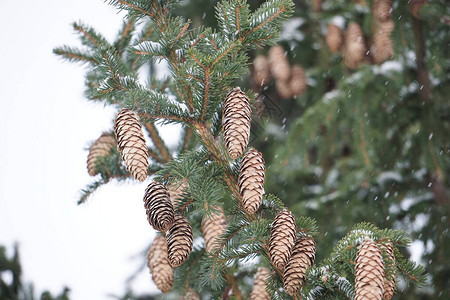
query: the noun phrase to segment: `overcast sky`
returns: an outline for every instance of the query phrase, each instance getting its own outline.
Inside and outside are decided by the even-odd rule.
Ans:
[[[2,0],[0,4],[0,34],[2,42],[0,60],[0,126],[0,243],[11,248],[15,241],[19,242],[25,280],[34,282],[37,292],[48,289],[53,293],[59,293],[65,284],[72,289],[71,299],[105,299],[107,294],[121,295],[125,289],[125,280],[143,261],[140,256],[152,240],[154,233],[147,222],[142,200],[143,192],[148,182],[131,184],[110,184],[101,189],[83,206],[76,205],[80,189],[93,180],[88,175],[86,168],[87,146],[105,130],[111,130],[114,110],[88,101],[83,97],[84,85],[84,70],[82,66],[65,62],[51,53],[53,48],[64,44],[79,45],[77,37],[73,32],[71,22],[80,20],[94,27],[111,41],[119,29],[122,19],[116,9],[98,0],[76,0],[10,1]],[[137,291],[144,292],[155,288],[146,269],[134,286]]]

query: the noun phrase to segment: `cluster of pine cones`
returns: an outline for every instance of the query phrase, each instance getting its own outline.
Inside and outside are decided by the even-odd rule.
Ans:
[[[298,65],[291,66],[286,56],[286,52],[282,46],[277,45],[270,48],[268,58],[261,54],[256,56],[253,62],[253,78],[257,87],[263,87],[269,84],[273,76],[275,82],[275,86],[278,93],[282,98],[288,99],[293,97],[302,95],[307,90],[307,78],[304,69]]]
[[[372,2],[373,28],[373,35],[368,47],[362,30],[359,24],[352,22],[349,23],[344,34],[339,26],[332,23],[328,24],[326,39],[327,45],[331,53],[338,53],[342,51],[343,61],[346,66],[351,69],[357,69],[361,63],[373,61],[376,64],[380,64],[392,57],[394,53],[394,48],[391,34],[394,29],[394,23],[391,19],[392,4],[392,0],[375,0]]]

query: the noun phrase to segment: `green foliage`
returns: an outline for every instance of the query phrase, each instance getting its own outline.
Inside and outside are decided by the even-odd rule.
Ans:
[[[431,80],[433,101],[425,100],[417,81],[418,68],[409,58],[417,42],[417,29],[406,20],[410,15],[408,4],[394,0],[393,19],[396,25],[393,35],[395,42],[394,62],[378,66],[365,63],[352,73],[341,62],[341,56],[327,51],[322,29],[336,16],[342,16],[346,23],[353,21],[361,25],[366,36],[371,36],[373,21],[370,7],[348,1],[331,1],[318,12],[312,12],[308,4],[300,1],[294,11],[294,2],[287,0],[252,1],[226,0],[216,4],[214,18],[201,14],[211,10],[216,1],[203,1],[204,11],[195,7],[196,1],[113,0],[108,3],[128,13],[116,40],[110,43],[88,26],[79,23],[73,24],[85,48],[59,47],[53,52],[70,61],[86,63],[86,98],[120,108],[125,107],[137,112],[151,141],[149,174],[165,185],[186,183],[187,187],[175,209],[189,220],[193,228],[195,247],[187,261],[175,271],[175,285],[168,298],[184,295],[190,287],[207,299],[227,297],[231,289],[235,299],[245,299],[251,290],[252,277],[257,266],[267,266],[273,271],[267,289],[273,299],[292,299],[284,291],[282,273],[272,268],[267,252],[271,221],[278,211],[288,207],[295,215],[299,236],[312,235],[317,243],[317,264],[308,270],[302,296],[309,299],[352,299],[354,295],[354,263],[359,244],[369,237],[379,244],[394,243],[395,265],[383,251],[387,279],[397,270],[406,281],[420,287],[427,279],[424,268],[408,260],[407,248],[411,237],[434,242],[448,234],[446,197],[450,162],[448,157],[449,107],[445,100],[449,78],[443,67],[449,58],[435,48],[427,66],[435,80]],[[222,138],[222,102],[229,90],[238,84],[244,86],[250,60],[265,46],[278,42],[286,47],[290,62],[302,64],[307,70],[309,90],[303,95],[283,102],[271,82],[264,88],[258,87],[246,92],[254,106],[275,103],[279,114],[269,119],[263,116],[253,119],[252,146],[263,152],[267,168],[264,198],[256,214],[244,214],[237,184],[240,160],[230,162]],[[119,181],[130,179],[117,150],[113,150],[95,164],[100,177],[84,190],[80,202],[84,202],[97,188],[113,179]],[[228,226],[217,242],[218,248],[214,253],[206,253],[201,245],[201,224],[203,216],[211,216],[217,204],[224,208]],[[182,138],[177,147],[169,149],[159,135],[158,125],[177,123],[183,126]],[[424,9],[423,22],[431,34],[441,35],[445,28],[430,15],[444,8],[440,1]],[[281,32],[281,28],[293,13],[299,22],[294,38]],[[168,66],[171,76],[162,80],[155,79],[155,66],[162,63]],[[434,220],[416,231],[413,218],[425,217]],[[445,275],[435,290],[445,287]],[[142,73],[149,68],[148,78],[142,78]],[[430,194],[429,182],[436,187]],[[435,189],[440,191],[442,198],[437,198]],[[438,42],[432,38],[428,45]],[[403,294],[414,293],[412,288]]]

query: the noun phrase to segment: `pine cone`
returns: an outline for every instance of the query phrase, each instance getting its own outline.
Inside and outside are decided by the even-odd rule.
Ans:
[[[375,18],[380,22],[384,22],[390,20],[391,16],[392,4],[392,0],[373,0],[372,7],[372,11]]]
[[[87,160],[87,166],[88,172],[90,176],[95,176],[98,172],[94,169],[96,168],[97,158],[108,155],[111,149],[116,145],[116,141],[114,135],[107,133],[103,133],[91,146],[89,149],[89,152]]]
[[[183,198],[183,195],[187,188],[187,184],[185,180],[181,181],[176,181],[169,184],[167,188],[172,204],[175,208],[179,206],[182,198]]]
[[[147,217],[148,221],[152,227],[156,230],[164,232],[167,231],[174,222],[175,218],[175,212],[168,193],[165,187],[161,183],[155,182],[151,182],[147,187],[145,191],[144,198],[144,205],[146,209]]]
[[[170,265],[175,268],[181,265],[185,262],[189,255],[192,250],[193,244],[193,233],[191,225],[187,219],[180,215],[175,215],[175,220],[172,226],[167,233],[167,247]]]
[[[284,284],[284,288],[287,293],[293,297],[299,293],[301,288],[305,284],[305,279],[307,269],[312,266],[315,260],[316,243],[312,237],[302,237],[297,240],[293,249],[291,257],[285,268],[283,278]]]
[[[420,19],[420,11],[424,5],[428,4],[429,1],[427,0],[412,0],[408,3],[410,3],[410,6],[411,12],[414,18]]]
[[[115,120],[114,131],[118,145],[118,149],[122,154],[123,161],[124,161],[128,171],[133,175],[135,179],[142,181],[146,180],[149,162],[148,161],[148,150],[142,130],[142,126],[138,116],[135,112],[124,108],[118,114]]]
[[[304,70],[301,66],[295,64],[292,68],[291,72],[290,87],[292,94],[297,95],[297,96],[301,95],[306,91],[307,87],[307,79],[306,74]]]
[[[389,278],[385,278],[384,281],[384,286],[383,299],[386,300],[390,300],[393,296],[395,290],[396,280],[396,276],[397,274],[395,266],[395,259],[394,250],[393,246],[391,242],[389,242],[385,245],[383,244],[379,244],[380,249],[385,251],[392,265],[391,265],[393,269],[392,270],[393,272]]]
[[[313,13],[314,12],[321,12],[322,8],[322,0],[312,0]]]
[[[239,87],[237,87],[228,94],[224,102],[223,107],[222,126],[223,124],[224,139],[226,147],[231,158],[235,159],[243,154],[248,145],[250,134],[251,110],[249,100],[245,93],[241,91]]]
[[[253,62],[254,71],[253,76],[256,83],[259,87],[261,87],[268,84],[270,80],[270,68],[268,59],[263,55],[259,55],[257,56],[256,56]]]
[[[381,252],[374,241],[370,239],[366,239],[362,244],[357,252],[355,270],[355,300],[381,300],[383,295],[384,277],[384,264]]]
[[[253,213],[258,210],[262,200],[262,196],[264,192],[264,187],[265,171],[264,160],[260,152],[253,148],[246,152],[241,162],[239,173],[238,183],[240,195],[242,196],[243,202],[243,206],[246,212]]]
[[[282,99],[289,99],[293,97],[293,93],[291,89],[291,86],[290,81],[286,81],[277,79],[275,82],[275,85],[277,92]]]
[[[296,239],[296,233],[297,229],[294,216],[290,211],[284,209],[277,214],[271,226],[271,235],[269,243],[269,250],[271,261],[274,267],[282,271],[283,271],[285,266],[288,262]]]
[[[147,258],[147,263],[151,273],[153,281],[159,290],[164,293],[168,293],[171,289],[173,285],[174,277],[174,272],[172,268],[169,263],[166,245],[166,238],[161,235],[157,235],[155,239],[150,247],[148,251]]]
[[[343,42],[343,35],[342,31],[337,25],[330,23],[327,28],[326,42],[329,49],[331,53],[338,53],[340,50],[342,46]]]
[[[373,43],[371,50],[374,60],[375,64],[380,64],[389,59],[393,56],[394,49],[393,48],[393,42],[390,36],[394,28],[394,22],[390,21],[378,23],[375,31]]]
[[[179,300],[201,300],[200,296],[192,289],[190,288],[188,288],[188,290],[185,295],[179,297]]]
[[[214,252],[217,248],[216,242],[218,237],[223,234],[226,228],[226,218],[222,207],[218,206],[215,206],[211,208],[210,215],[205,214],[202,220],[201,228],[203,236],[204,236],[206,252]]]
[[[282,46],[277,45],[272,47],[269,51],[269,57],[270,69],[273,77],[277,80],[288,82],[290,75],[290,67],[289,62],[286,56],[286,52]]]
[[[270,300],[270,297],[266,290],[267,285],[267,281],[270,275],[270,270],[267,268],[263,267],[259,267],[256,272],[254,278],[254,285],[250,295],[250,300]]]
[[[345,36],[345,41],[344,45],[343,54],[344,63],[348,68],[353,69],[357,69],[360,63],[364,60],[366,52],[366,46],[365,46],[363,33],[361,27],[357,23],[351,22],[348,27]]]

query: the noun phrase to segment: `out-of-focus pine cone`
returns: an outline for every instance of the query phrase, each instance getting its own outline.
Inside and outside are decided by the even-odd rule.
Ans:
[[[334,53],[338,53],[340,50],[342,46],[343,42],[343,33],[341,29],[336,25],[331,23],[327,25],[327,29],[326,42],[330,52]]]
[[[312,266],[315,260],[316,243],[312,237],[300,237],[296,242],[293,249],[291,257],[284,271],[283,281],[285,290],[289,295],[294,296],[298,294],[305,281],[306,273],[307,269]]]
[[[185,262],[192,250],[193,244],[193,233],[192,228],[188,220],[181,215],[175,215],[175,220],[173,224],[166,234],[167,240],[167,247],[170,265],[175,268],[181,265]]]
[[[282,271],[284,271],[284,267],[288,262],[292,252],[292,250],[296,240],[296,233],[297,229],[294,216],[290,211],[284,209],[277,214],[271,226],[271,235],[269,243],[269,250],[271,261],[273,266]]]
[[[390,300],[393,296],[395,290],[396,280],[397,273],[395,265],[395,259],[394,250],[393,246],[391,242],[389,242],[385,245],[383,244],[379,244],[380,249],[385,251],[391,264],[392,272],[391,276],[387,278],[384,279],[384,285],[383,300]]]
[[[365,59],[366,49],[363,33],[361,27],[357,23],[351,22],[348,27],[345,35],[345,39],[343,51],[343,56],[344,64],[351,69],[357,69],[360,63]]]
[[[377,23],[374,36],[373,43],[371,50],[372,55],[376,64],[380,64],[389,59],[392,58],[394,51],[393,42],[391,37],[391,33],[394,28],[394,22],[390,21],[387,21],[382,23]]]
[[[322,8],[322,0],[312,0],[313,13],[314,12],[321,12]]]
[[[265,169],[264,160],[261,153],[255,149],[251,148],[246,152],[242,160],[239,172],[238,183],[240,194],[243,200],[243,206],[246,212],[253,213],[258,210],[261,203],[264,190]]]
[[[139,117],[135,112],[124,108],[118,114],[115,120],[114,129],[118,146],[118,150],[122,153],[122,157],[128,170],[134,177],[136,179],[143,182],[147,176],[149,162],[148,161],[148,150],[142,130],[142,126],[140,122]]]
[[[295,64],[292,68],[291,73],[290,86],[292,94],[298,96],[302,95],[306,90],[307,88],[307,79],[306,74],[304,70],[301,66]]]
[[[257,55],[254,60],[253,63],[254,71],[253,76],[256,83],[259,87],[260,87],[264,86],[268,84],[270,80],[270,67],[268,59],[263,55]]]
[[[381,251],[373,240],[367,238],[362,244],[357,252],[355,270],[355,300],[381,300],[383,296],[384,278],[384,263],[382,257]]]
[[[290,75],[290,65],[288,60],[286,56],[286,53],[283,47],[278,45],[272,47],[269,51],[269,60],[271,73],[274,78],[278,81],[278,80],[288,82]]]
[[[291,86],[290,81],[278,80],[278,78],[275,82],[275,85],[277,92],[282,99],[289,99],[293,97],[293,93],[291,89]]]
[[[172,182],[167,186],[167,190],[169,194],[171,200],[174,207],[175,208],[179,206],[182,198],[183,198],[183,195],[187,188],[187,182],[183,180],[184,181],[176,181]]]
[[[391,16],[392,6],[392,0],[373,0],[372,7],[373,16],[380,22],[384,22],[390,20]]]
[[[174,277],[174,272],[172,268],[169,263],[166,245],[166,238],[161,235],[157,235],[155,239],[149,249],[147,255],[147,264],[150,270],[152,276],[152,280],[160,291],[164,293],[168,293],[171,289],[173,285]]]
[[[270,270],[267,268],[263,267],[259,267],[256,272],[254,276],[254,285],[250,295],[250,300],[270,300],[270,297],[266,290],[267,285],[267,281],[270,275]]]
[[[429,1],[427,0],[412,0],[409,2],[410,6],[411,12],[414,18],[420,19],[420,11],[424,5],[428,4]]]
[[[250,135],[251,115],[251,109],[248,97],[246,95],[238,86],[228,94],[224,102],[222,120],[224,139],[227,150],[231,158],[234,159],[239,158],[246,149],[248,145]]]
[[[107,133],[103,133],[91,146],[89,149],[89,152],[87,160],[87,166],[88,172],[90,176],[95,176],[98,172],[94,169],[96,168],[97,158],[108,155],[111,149],[116,145],[116,141],[114,135]]]
[[[211,209],[210,214],[205,214],[203,217],[201,227],[202,233],[204,237],[205,242],[205,246],[206,252],[214,252],[217,248],[217,240],[219,236],[223,234],[226,228],[226,218],[222,207],[218,206],[212,206]]]
[[[192,288],[188,288],[187,292],[183,295],[180,295],[179,300],[201,300],[200,296],[198,295],[196,291],[195,292]]]
[[[147,187],[145,191],[144,198],[144,205],[146,209],[147,217],[149,224],[156,230],[164,232],[167,231],[174,222],[175,218],[175,212],[168,193],[164,185],[158,182],[151,182]]]

